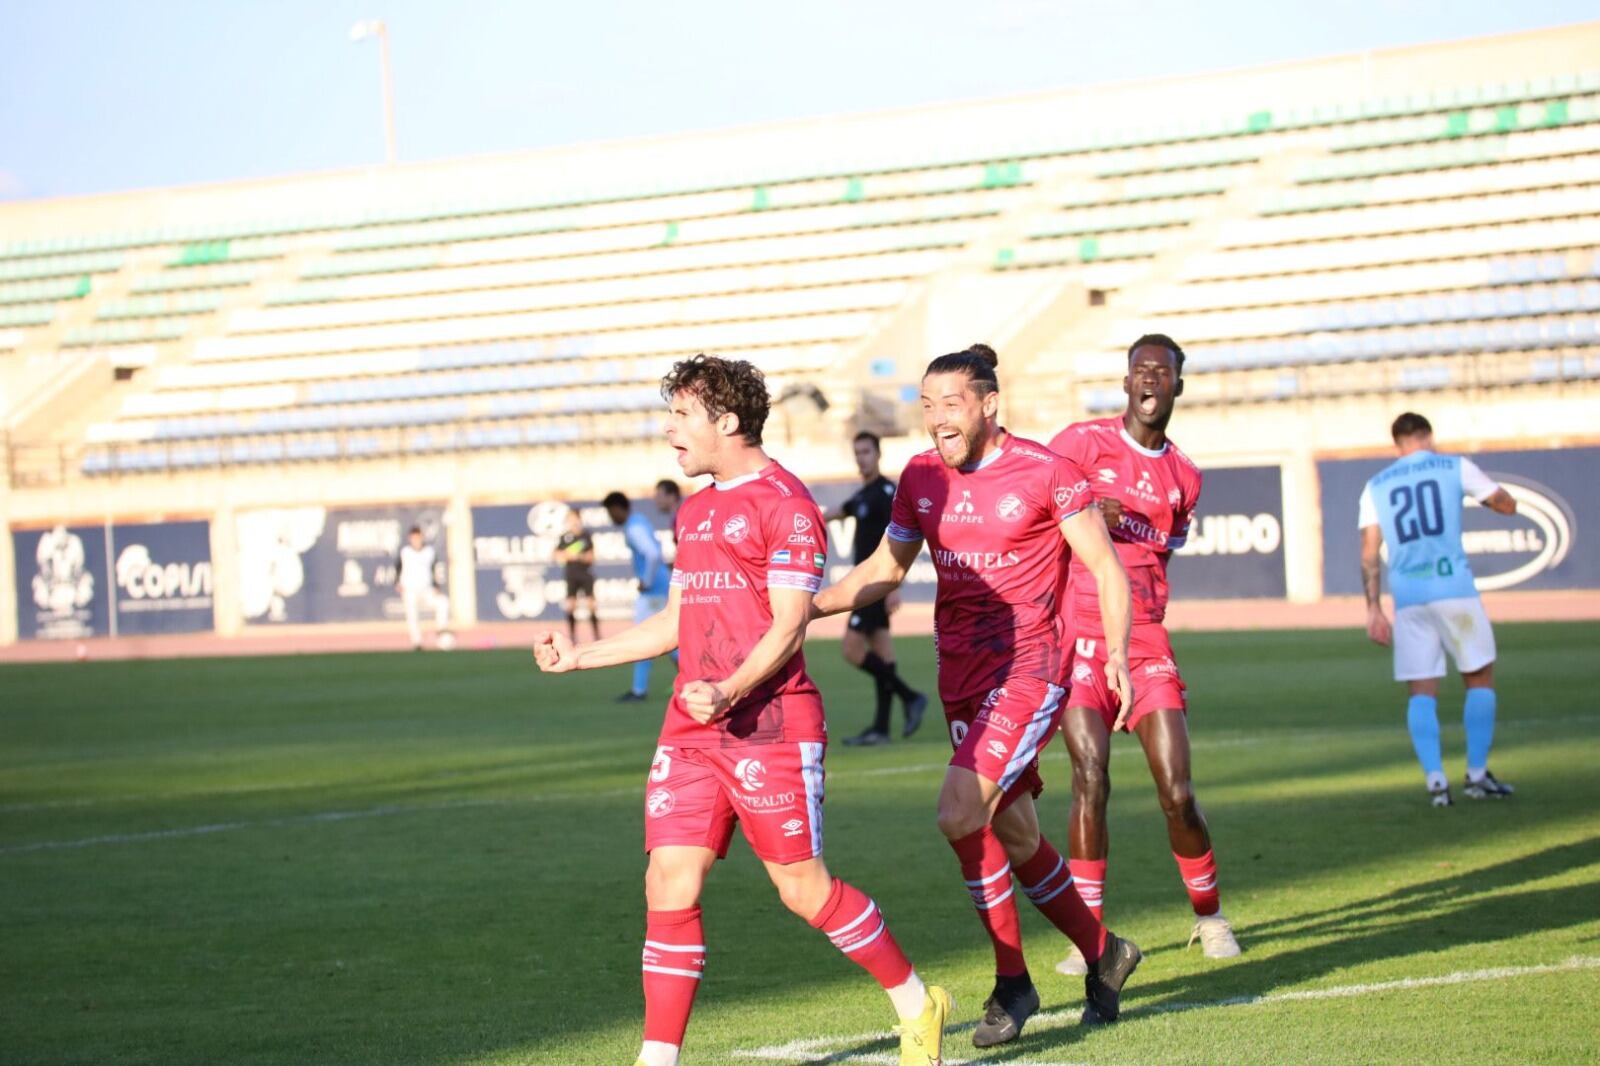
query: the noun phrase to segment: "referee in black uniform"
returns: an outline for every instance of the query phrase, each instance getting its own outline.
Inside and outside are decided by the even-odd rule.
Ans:
[[[876,692],[876,712],[873,722],[863,733],[845,740],[846,745],[875,745],[888,743],[892,701],[897,695],[904,704],[905,722],[902,736],[910,737],[920,726],[928,701],[926,696],[910,688],[898,675],[889,625],[889,614],[898,607],[898,593],[892,592],[888,597],[851,614],[841,648],[845,660],[874,677]],[[855,519],[853,543],[854,561],[859,565],[875,552],[890,520],[895,485],[880,472],[881,442],[878,436],[863,430],[853,440],[854,456],[864,485],[826,518],[831,521],[848,517]]]

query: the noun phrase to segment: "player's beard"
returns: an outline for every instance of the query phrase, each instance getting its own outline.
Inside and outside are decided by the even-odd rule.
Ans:
[[[950,468],[958,468],[971,462],[977,451],[977,446],[983,431],[982,422],[971,430],[958,426],[947,426],[938,433],[933,434],[935,449],[946,466]],[[958,435],[954,441],[947,441],[939,434],[953,428]],[[956,451],[948,451],[951,447]]]

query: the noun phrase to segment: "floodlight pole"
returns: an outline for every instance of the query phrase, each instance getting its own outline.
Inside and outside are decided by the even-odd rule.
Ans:
[[[357,42],[371,36],[378,38],[384,122],[386,164],[393,165],[397,160],[392,72],[389,45],[389,38],[386,23],[379,18],[355,23],[350,32],[351,40]]]

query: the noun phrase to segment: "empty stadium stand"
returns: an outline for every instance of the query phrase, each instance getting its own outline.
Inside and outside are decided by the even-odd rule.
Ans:
[[[566,186],[522,192],[494,180],[485,194],[441,201],[397,172],[376,204],[362,202],[367,174],[331,179],[346,190],[325,202],[286,178],[275,201],[315,205],[278,218],[255,217],[247,190],[227,198],[223,220],[93,230],[70,203],[38,207],[61,231],[0,244],[0,359],[7,362],[8,465],[13,488],[239,467],[379,463],[396,456],[636,447],[662,430],[655,383],[673,359],[703,349],[754,360],[783,389],[814,384],[830,403],[827,434],[856,418],[899,432],[915,425],[905,391],[926,357],[984,335],[1003,350],[1015,423],[1042,428],[1120,407],[1121,350],[1136,333],[1155,328],[1179,338],[1190,351],[1188,406],[1238,411],[1329,398],[1591,389],[1600,372],[1600,67],[1536,68],[1524,41],[1484,80],[1478,64],[1442,45],[1431,63],[1388,62],[1383,93],[1346,92],[1335,61],[1264,75],[1254,106],[1203,107],[1227,85],[1163,109],[1118,105],[1115,86],[1087,107],[1082,92],[1018,104],[989,140],[879,139],[852,158],[686,177],[571,173]],[[724,161],[756,136],[724,135]]]

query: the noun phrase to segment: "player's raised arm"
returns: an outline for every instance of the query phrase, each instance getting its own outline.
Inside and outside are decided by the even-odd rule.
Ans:
[[[775,673],[801,649],[810,618],[811,592],[803,588],[769,586],[768,594],[772,615],[772,624],[733,673],[719,681],[695,681],[684,685],[678,696],[689,714],[699,722],[706,723],[719,719],[731,711],[736,704]]]
[[[922,543],[920,536],[915,539],[897,539],[894,526],[868,559],[852,568],[841,581],[820,591],[813,601],[812,617],[821,617],[844,612],[854,611],[883,599],[899,587],[921,549]]]
[[[641,622],[609,638],[577,646],[564,634],[554,630],[544,632],[535,640],[534,653],[539,669],[544,672],[558,673],[632,663],[652,659],[675,650],[678,645],[678,619],[681,591],[675,586],[670,590],[666,608]]]
[[[1107,661],[1105,669],[1108,685],[1120,698],[1120,712],[1112,728],[1122,728],[1132,708],[1133,690],[1126,657],[1129,642],[1132,611],[1130,590],[1126,574],[1097,508],[1087,507],[1062,520],[1059,527],[1069,547],[1096,580],[1102,624],[1107,643]]]

